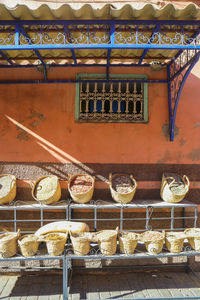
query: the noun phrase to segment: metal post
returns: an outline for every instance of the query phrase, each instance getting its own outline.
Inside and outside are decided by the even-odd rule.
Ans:
[[[97,230],[97,208],[95,204],[94,209],[94,229],[96,233]]]
[[[68,298],[68,260],[65,253],[64,252],[63,263],[63,300],[67,300]]]
[[[174,207],[171,207],[171,231],[175,230],[174,229]]]
[[[14,232],[17,232],[17,223],[16,225],[17,221],[17,212],[15,207],[14,209]]]
[[[121,204],[120,213],[120,230],[122,233],[123,229],[123,207]]]
[[[198,213],[198,207],[199,206],[195,207],[195,211],[194,224],[195,229],[197,227]]]

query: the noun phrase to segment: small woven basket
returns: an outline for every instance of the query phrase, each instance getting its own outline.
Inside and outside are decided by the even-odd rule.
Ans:
[[[132,175],[124,174],[117,174],[113,175],[111,172],[109,175],[109,185],[111,193],[111,195],[114,201],[125,204],[131,202],[135,194],[137,186],[136,180],[134,179]]]
[[[136,247],[139,239],[140,238],[139,234],[138,234],[131,232],[122,232],[118,234],[119,240],[120,253],[129,254],[127,255],[134,253]]]
[[[59,181],[57,176],[53,175],[49,175],[51,176],[45,176],[38,178],[35,182],[31,182],[32,190],[32,197],[37,201],[43,204],[49,204],[57,202],[60,199],[61,195],[61,189]]]
[[[39,237],[38,237],[33,234],[28,234],[30,235],[25,235],[21,236],[18,240],[18,245],[22,255],[25,257],[33,256],[37,253],[39,245],[40,240]]]
[[[184,239],[186,238],[185,234],[182,232],[166,232],[165,239],[165,244],[168,250],[172,253],[180,253],[182,251],[184,243]]]
[[[64,249],[68,234],[63,233],[59,233],[58,232],[54,233],[49,233],[43,236],[43,241],[47,242],[46,243],[48,254],[52,256],[57,256],[63,253]]]
[[[144,242],[145,244],[146,250],[151,254],[158,254],[162,251],[164,242],[165,234],[165,232],[151,231],[146,231],[140,235],[140,240]]]
[[[68,188],[70,195],[74,202],[82,204],[87,203],[91,200],[93,195],[94,189],[95,177],[91,176],[87,174],[77,174],[75,175],[70,175],[69,178],[68,184]],[[77,186],[75,187],[80,187],[80,192],[74,192],[72,186],[75,185]],[[84,190],[82,193],[82,189],[84,188]],[[77,179],[77,183],[76,181]]]
[[[100,250],[103,255],[112,255],[116,253],[117,247],[117,242],[118,228],[115,230],[104,230],[97,232],[97,236],[98,246]]]
[[[169,174],[165,173],[167,174],[163,174],[162,179],[160,194],[162,199],[167,202],[172,203],[177,203],[183,200],[185,196],[189,190],[189,187],[190,183],[188,178],[185,174],[182,178],[178,175],[174,174]]]
[[[14,200],[16,196],[16,179],[14,175],[6,174],[2,175],[0,175],[0,204],[5,204],[10,202]]]
[[[17,252],[17,240],[20,235],[20,230],[17,231],[19,232],[8,232],[1,234],[0,235],[0,257],[4,258],[8,258],[14,256]]]
[[[200,228],[189,228],[185,230],[184,233],[186,236],[190,245],[192,248],[193,249],[200,252]]]
[[[72,234],[70,234],[70,238],[72,243],[74,254],[78,256],[87,255],[90,251],[90,238],[87,232],[86,233]]]

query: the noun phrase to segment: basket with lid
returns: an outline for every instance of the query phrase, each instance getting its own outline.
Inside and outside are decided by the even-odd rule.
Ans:
[[[97,233],[96,237],[98,242],[98,246],[100,250],[103,255],[112,255],[116,253],[117,247],[117,242],[118,228],[115,229],[117,230],[104,230],[97,232]]]
[[[153,254],[158,254],[162,251],[164,242],[165,234],[165,232],[153,231],[146,231],[140,235],[140,240],[145,243],[146,250],[150,253]]]
[[[119,240],[119,244],[120,250],[121,253],[128,254],[128,255],[134,253],[136,247],[139,239],[140,239],[140,235],[136,233],[132,232],[120,232],[118,236]]]
[[[162,177],[161,187],[160,192],[161,197],[164,201],[172,203],[176,203],[182,201],[189,190],[189,187],[190,183],[188,177],[185,175],[182,176],[182,177],[176,174],[172,173],[164,173]]]
[[[0,235],[0,257],[7,258],[14,256],[17,252],[17,240],[20,235],[20,230],[17,231],[19,232],[8,232],[1,234]]]
[[[18,245],[21,252],[24,257],[27,257],[32,256],[36,254],[38,250],[40,239],[36,235],[32,234],[22,235],[18,240]]]
[[[184,232],[166,232],[165,239],[165,244],[168,250],[173,253],[180,253],[182,251],[184,243],[184,239],[186,238],[186,234],[185,236]]]
[[[68,188],[70,195],[74,202],[79,203],[87,203],[91,200],[93,195],[94,189],[95,178],[94,177],[87,174],[76,174],[74,175],[70,175],[69,178],[68,184]]]
[[[5,204],[10,202],[14,200],[16,196],[16,179],[14,175],[8,174],[0,175],[0,204]]]
[[[110,173],[109,176],[109,185],[111,193],[113,200],[119,203],[123,203],[125,204],[131,202],[133,198],[136,191],[137,184],[135,179],[134,179],[132,175],[124,174],[114,174],[114,175]]]
[[[32,197],[37,201],[43,204],[49,204],[57,202],[60,199],[61,195],[61,189],[59,181],[57,176],[53,175],[48,175],[50,176],[45,176],[38,178],[35,182],[31,182],[32,190]]]
[[[185,230],[184,233],[186,236],[190,245],[192,248],[193,249],[197,251],[200,251],[200,228],[189,228]]]

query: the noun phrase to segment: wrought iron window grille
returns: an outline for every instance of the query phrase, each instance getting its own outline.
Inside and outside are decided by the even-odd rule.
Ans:
[[[77,83],[76,98],[76,121],[85,122],[148,122],[147,104],[147,83],[143,82],[135,82],[129,81],[131,75],[127,75],[129,78],[123,79],[125,75],[121,76],[122,82],[119,74],[117,79],[111,75],[111,78],[115,79],[115,81],[108,81],[106,82],[98,80],[103,76],[93,75],[92,74],[94,81],[87,81],[88,77],[81,77],[82,81]],[[143,75],[143,79],[147,78]],[[89,77],[92,76],[88,74]]]

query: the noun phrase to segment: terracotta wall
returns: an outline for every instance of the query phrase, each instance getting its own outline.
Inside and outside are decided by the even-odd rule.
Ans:
[[[36,84],[0,85],[0,173],[13,173],[20,179],[33,179],[45,174],[57,174],[60,179],[66,179],[68,173],[87,172],[97,175],[97,180],[104,180],[108,178],[109,172],[132,172],[140,184],[138,188],[142,190],[135,195],[140,198],[148,196],[149,182],[151,182],[150,187],[155,191],[150,197],[159,196],[158,190],[161,177],[163,171],[172,171],[182,174],[187,174],[192,182],[190,198],[198,203],[200,174],[199,170],[200,162],[200,148],[199,83],[198,65],[188,79],[182,93],[176,119],[176,135],[174,143],[169,141],[168,130],[168,107],[167,84],[149,84],[148,88],[149,110],[149,122],[145,124],[110,123],[106,124],[78,123],[74,122],[75,100],[75,84]],[[104,68],[95,69],[91,68],[51,68],[48,73],[48,79],[73,79],[77,73],[106,73]],[[39,79],[43,76],[36,69],[26,69],[0,70],[0,80],[16,80]],[[148,68],[136,69],[129,68],[125,69],[115,67],[111,69],[111,73],[122,74],[147,74],[149,79],[166,79],[165,70],[158,72],[152,71]]]

